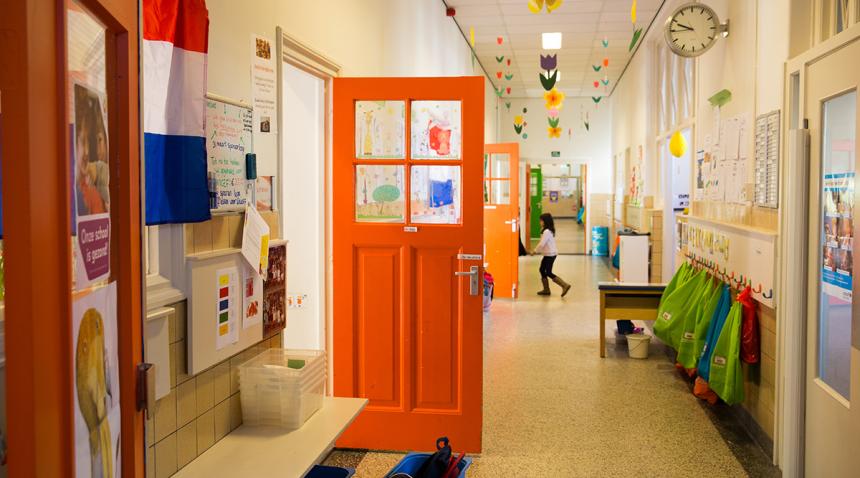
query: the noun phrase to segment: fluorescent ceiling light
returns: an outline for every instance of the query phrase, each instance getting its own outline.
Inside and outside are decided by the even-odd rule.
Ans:
[[[561,49],[562,43],[562,32],[551,32],[549,33],[542,33],[542,48],[545,50],[554,50]]]

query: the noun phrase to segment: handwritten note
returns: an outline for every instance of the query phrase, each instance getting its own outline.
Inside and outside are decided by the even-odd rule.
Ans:
[[[206,125],[208,170],[215,175],[216,210],[243,210],[248,202],[245,166],[245,154],[252,151],[252,133],[253,117],[250,109],[209,99],[207,103],[207,121]]]

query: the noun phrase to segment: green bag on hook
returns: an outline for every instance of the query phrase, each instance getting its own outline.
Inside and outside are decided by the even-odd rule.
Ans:
[[[742,315],[742,305],[739,301],[732,304],[732,305],[710,359],[710,367],[709,386],[723,401],[730,405],[742,402],[744,398],[744,384],[743,371],[740,356]]]
[[[675,289],[660,305],[658,309],[658,316],[654,325],[654,334],[673,349],[678,349],[687,316],[694,313],[698,301],[703,293],[707,278],[707,273],[703,270],[693,274],[690,279],[679,285]]]
[[[687,315],[679,342],[677,358],[677,362],[687,370],[695,369],[703,348],[709,324],[719,301],[722,289],[719,282],[709,276],[705,283],[703,292],[696,304],[695,313]]]

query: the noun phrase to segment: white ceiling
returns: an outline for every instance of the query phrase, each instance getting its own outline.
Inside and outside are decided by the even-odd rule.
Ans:
[[[564,0],[563,4],[550,14],[545,9],[537,15],[528,10],[528,0],[447,0],[447,4],[456,9],[456,19],[468,39],[470,27],[475,30],[475,48],[478,57],[495,84],[503,88],[511,87],[510,97],[540,97],[544,92],[539,79],[541,54],[557,54],[560,79],[556,87],[568,96],[595,96],[608,95],[631,57],[628,47],[634,30],[630,15],[632,0]],[[637,0],[637,28],[643,28],[642,37],[664,0]],[[563,32],[562,50],[542,51],[541,36],[542,32]],[[515,74],[511,81],[496,78],[497,71]],[[602,65],[604,57],[609,59],[609,67],[596,72],[591,65]],[[595,89],[593,82],[609,78],[608,87],[601,84]],[[494,58],[503,54],[506,58],[501,64]],[[609,41],[609,47],[602,46],[603,38]],[[504,38],[501,46],[496,43],[499,36]],[[512,61],[509,67],[506,62],[509,57]]]

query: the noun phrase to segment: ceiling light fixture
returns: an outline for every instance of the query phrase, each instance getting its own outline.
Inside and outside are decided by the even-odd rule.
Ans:
[[[549,33],[542,33],[542,48],[545,50],[556,50],[561,49],[562,45],[562,32],[551,32]]]

